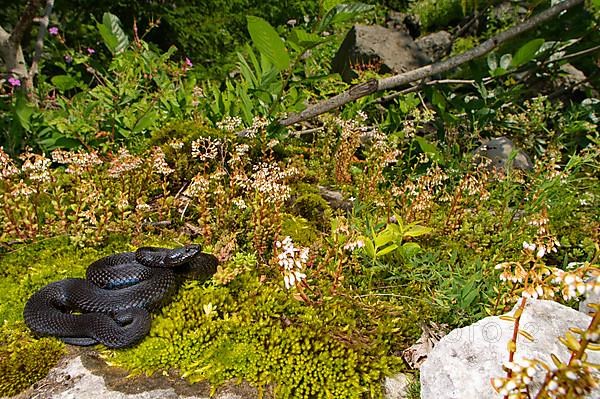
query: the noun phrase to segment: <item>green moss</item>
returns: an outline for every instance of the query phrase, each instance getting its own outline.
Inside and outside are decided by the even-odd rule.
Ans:
[[[150,374],[164,370],[176,369],[190,381],[209,381],[215,387],[231,379],[243,379],[257,386],[274,385],[277,397],[286,398],[340,397],[349,398],[361,398],[366,392],[377,398],[382,395],[380,381],[383,376],[400,367],[401,360],[391,354],[395,335],[391,316],[370,315],[343,298],[332,298],[317,306],[309,306],[292,298],[292,293],[276,286],[261,284],[257,276],[249,271],[239,276],[226,287],[210,285],[204,287],[195,282],[187,284],[177,299],[154,320],[150,336],[135,348],[105,353],[112,362],[124,366],[134,372]],[[359,333],[367,328],[372,332],[367,336]]]
[[[58,360],[64,353],[64,345],[58,341],[50,338],[36,339],[32,338],[27,329],[22,323],[5,323],[0,330],[0,396],[13,396],[45,376],[51,368],[55,366]]]
[[[304,218],[291,215],[285,215],[282,224],[282,235],[291,237],[293,241],[305,246],[310,246],[311,243],[314,243],[318,236],[314,226]]]
[[[332,212],[329,204],[320,195],[311,193],[307,194],[303,194],[294,201],[292,208],[294,213],[304,218],[312,223],[319,231],[327,231],[330,227],[330,221]]]

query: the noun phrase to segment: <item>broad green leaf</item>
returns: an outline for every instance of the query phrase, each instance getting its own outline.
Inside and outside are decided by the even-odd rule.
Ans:
[[[386,229],[375,237],[373,241],[376,248],[380,248],[393,241],[393,239],[392,235],[390,231]]]
[[[544,44],[545,40],[541,38],[537,38],[530,41],[521,47],[517,51],[513,56],[511,65],[514,67],[518,67],[532,60],[535,56],[537,52],[541,47]]]
[[[329,10],[318,25],[317,31],[321,32],[329,28],[332,24],[349,20],[365,12],[372,10],[375,6],[358,2],[356,3],[339,4]]]
[[[268,58],[271,63],[280,71],[285,70],[290,65],[290,59],[286,49],[282,40],[273,27],[266,21],[259,17],[251,16],[247,16],[247,24],[250,35],[254,44],[262,55]]]
[[[398,245],[394,244],[392,244],[377,252],[376,255],[378,257],[383,256],[390,253],[394,251],[398,248]]]
[[[405,231],[404,232],[403,236],[410,237],[416,237],[431,233],[433,229],[428,227],[417,225],[413,225],[415,226],[411,226]]]
[[[14,111],[21,126],[26,130],[30,130],[30,123],[31,117],[34,111],[33,107],[30,106],[27,100],[24,95],[18,95],[15,105]]]
[[[118,17],[110,13],[107,12],[103,14],[102,24],[98,23],[97,27],[107,47],[113,54],[117,54],[126,49],[129,44],[129,39],[121,27],[121,23]]]
[[[324,42],[326,39],[314,33],[309,33],[304,30],[300,28],[296,28],[290,33],[289,40],[300,47],[304,49],[308,49],[316,46]]]
[[[156,112],[152,111],[148,111],[138,120],[137,121],[135,125],[132,129],[132,133],[137,133],[147,129],[151,127],[155,122],[157,118],[157,116]]]
[[[365,237],[362,237],[362,239],[364,243],[365,244],[364,249],[366,253],[370,258],[375,259],[376,257],[375,248],[372,241],[369,239]]]
[[[505,70],[507,70],[510,68],[512,60],[512,55],[510,54],[504,54],[501,56],[500,63],[500,67]]]
[[[419,136],[417,136],[413,139],[419,144],[419,146],[423,152],[429,155],[433,160],[437,161],[441,161],[441,157],[439,152],[435,146],[424,138]]]
[[[69,75],[57,75],[53,77],[52,76],[51,81],[54,86],[61,91],[66,91],[74,88],[78,86],[78,82],[76,79]]]
[[[409,258],[418,253],[421,249],[420,245],[416,243],[412,242],[408,242],[403,244],[401,248],[402,254],[404,257]]]

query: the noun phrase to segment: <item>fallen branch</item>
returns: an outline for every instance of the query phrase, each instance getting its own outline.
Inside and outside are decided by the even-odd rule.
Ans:
[[[357,99],[377,92],[394,88],[429,77],[446,72],[472,60],[484,55],[505,42],[534,27],[553,18],[564,11],[582,3],[585,0],[566,0],[542,12],[522,23],[496,35],[473,49],[454,57],[407,72],[378,80],[372,80],[359,84],[340,94],[316,104],[299,113],[291,115],[277,122],[282,126],[289,126],[335,109]]]

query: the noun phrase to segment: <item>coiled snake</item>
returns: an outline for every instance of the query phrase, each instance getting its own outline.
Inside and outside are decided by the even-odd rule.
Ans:
[[[201,248],[196,245],[189,245],[175,249],[143,247],[134,252],[128,252],[111,255],[96,261],[88,267],[85,279],[71,278],[51,283],[44,287],[29,298],[24,310],[24,321],[35,334],[43,336],[55,336],[66,343],[85,346],[100,343],[112,348],[120,348],[133,345],[148,334],[151,322],[150,312],[160,307],[175,290],[178,280],[177,276],[186,273],[193,273],[202,277],[208,277],[216,272],[217,259],[212,255],[201,252]]]

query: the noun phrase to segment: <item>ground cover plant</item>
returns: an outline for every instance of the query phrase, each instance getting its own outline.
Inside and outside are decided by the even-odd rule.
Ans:
[[[382,378],[401,371],[415,375],[401,355],[430,323],[462,327],[489,315],[503,314],[527,298],[552,298],[575,307],[577,297],[597,288],[587,280],[598,278],[600,208],[597,74],[575,88],[549,85],[532,90],[541,81],[557,81],[561,65],[582,55],[597,60],[597,4],[570,10],[564,18],[579,18],[581,29],[557,39],[530,33],[452,72],[451,80],[385,98],[378,92],[288,129],[277,121],[349,87],[327,69],[334,51],[352,22],[378,20],[385,9],[380,5],[323,1],[311,17],[278,27],[255,15],[244,20],[250,40],[237,55],[237,73],[221,81],[212,80],[188,58],[159,50],[138,31],[127,33],[117,16],[108,12],[88,28],[97,42],[75,49],[51,18],[47,24],[46,58],[38,59],[40,73],[19,75],[3,70],[0,163],[1,320],[0,394],[14,395],[44,376],[66,349],[54,338],[35,339],[22,323],[22,309],[29,295],[51,281],[83,275],[88,264],[105,255],[147,245],[174,246],[196,242],[221,260],[217,273],[209,282],[187,281],[172,302],[155,315],[150,335],[136,347],[119,350],[97,349],[109,364],[123,367],[133,374],[165,373],[194,382],[209,381],[214,390],[230,380],[245,380],[275,398],[383,397]],[[575,360],[550,373],[545,388],[560,397],[578,397],[595,384],[581,358],[581,348],[597,346],[598,311],[590,330],[564,339]],[[531,168],[511,167],[517,154],[508,160],[508,167],[496,168],[473,155],[483,139],[506,136],[532,158]],[[500,393],[527,396],[527,368],[512,364],[508,374],[493,381]],[[448,8],[436,9],[427,27],[466,15],[485,16],[490,9],[467,3],[457,12],[457,2],[448,2]],[[432,3],[424,0],[410,6],[416,12],[429,12]],[[358,81],[379,75],[365,67]],[[494,29],[481,28],[481,38],[488,38]],[[560,396],[560,388],[572,396]]]

